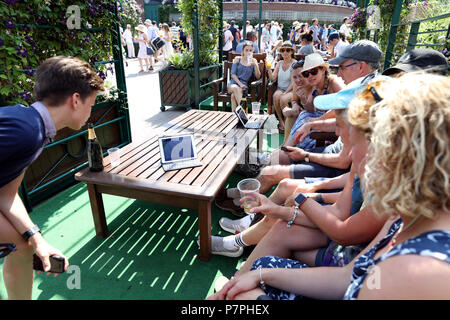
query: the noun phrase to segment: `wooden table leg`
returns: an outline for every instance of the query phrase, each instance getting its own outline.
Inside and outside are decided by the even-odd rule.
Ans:
[[[209,261],[211,252],[211,206],[212,202],[208,201],[199,201],[199,219],[200,241],[200,259],[204,261]]]
[[[96,185],[87,183],[88,191],[89,195],[93,218],[97,237],[104,238],[108,237],[108,231],[105,213],[103,201],[102,194],[98,192],[96,187]]]

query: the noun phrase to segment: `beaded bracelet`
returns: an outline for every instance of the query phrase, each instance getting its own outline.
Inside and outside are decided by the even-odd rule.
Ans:
[[[294,213],[292,219],[288,221],[287,226],[287,228],[290,228],[297,216],[299,212],[299,207],[297,206],[293,206],[294,210]]]

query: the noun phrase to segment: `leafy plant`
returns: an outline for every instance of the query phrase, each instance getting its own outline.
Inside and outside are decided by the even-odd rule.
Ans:
[[[220,33],[219,29],[220,23],[219,4],[218,0],[200,0],[196,1],[192,0],[179,0],[177,4],[178,9],[182,14],[182,25],[187,34],[191,37],[193,37],[194,29],[194,22],[195,2],[197,2],[198,10],[198,20],[199,28],[198,32],[199,36],[199,51],[208,51],[206,52],[200,53],[199,60],[200,66],[205,66],[218,63],[218,56],[217,52],[214,52],[218,43]]]
[[[90,0],[76,3],[80,9],[80,16],[81,28],[69,30],[67,22],[71,17],[71,12],[67,10],[74,1],[66,0],[0,0],[0,30],[0,92],[6,104],[30,104],[33,100],[32,95],[34,83],[34,74],[38,66],[46,59],[56,55],[75,56],[91,63],[100,76],[105,79],[108,66],[98,62],[111,60],[113,56],[113,48],[117,48],[113,42],[113,38],[118,21],[115,16],[116,0]],[[122,12],[121,16],[123,20],[127,13]],[[111,66],[109,71],[113,71]]]

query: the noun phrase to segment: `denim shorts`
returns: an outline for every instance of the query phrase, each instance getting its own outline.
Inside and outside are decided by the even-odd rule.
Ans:
[[[302,162],[298,163],[294,163],[290,165],[290,178],[295,179],[303,179],[306,177],[316,178],[318,177],[331,178],[339,176],[349,171],[349,169],[345,169],[345,170],[328,167],[316,163],[306,162]]]

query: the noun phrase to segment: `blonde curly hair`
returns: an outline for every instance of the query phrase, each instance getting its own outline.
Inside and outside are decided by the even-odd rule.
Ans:
[[[350,103],[348,114],[350,124],[366,134],[370,142],[364,177],[364,196],[368,198],[377,214],[401,214],[412,217],[419,215],[434,219],[437,211],[445,211],[449,210],[450,194],[449,174],[450,170],[450,79],[442,76],[423,73],[407,73],[399,78],[381,81],[375,81]],[[374,86],[376,92],[383,99],[377,103],[369,87]]]

